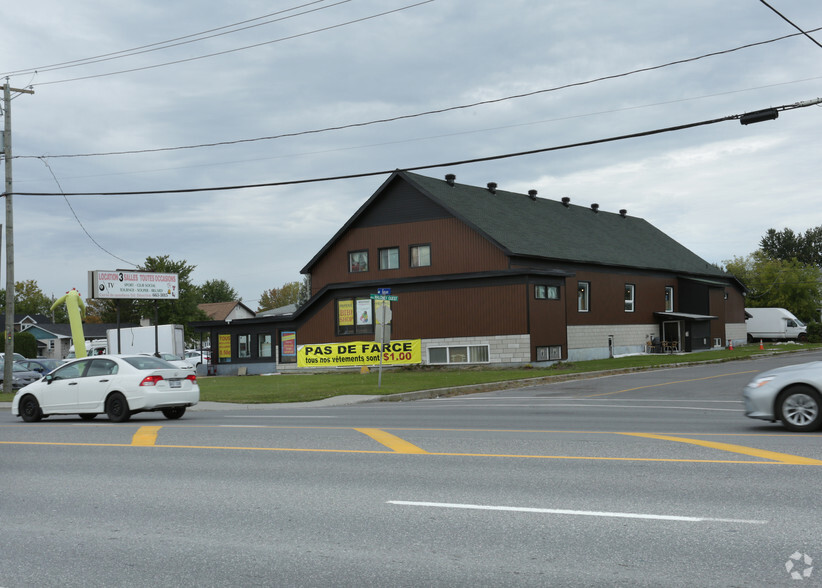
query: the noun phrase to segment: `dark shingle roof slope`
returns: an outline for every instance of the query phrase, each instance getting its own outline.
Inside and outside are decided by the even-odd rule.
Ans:
[[[398,172],[430,198],[496,243],[509,255],[534,257],[549,260],[574,262],[657,270],[720,277],[731,277],[727,273],[710,264],[643,219],[602,211],[595,212],[589,207],[574,205],[565,206],[562,202],[499,190],[492,194],[488,189],[456,183],[452,185],[445,181],[408,172]]]

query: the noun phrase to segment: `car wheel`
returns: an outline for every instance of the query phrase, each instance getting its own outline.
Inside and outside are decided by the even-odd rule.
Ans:
[[[93,420],[97,415],[95,414],[97,413],[82,413],[78,415],[82,420],[87,421]]]
[[[822,426],[822,400],[818,392],[809,386],[794,386],[786,391],[779,399],[779,407],[780,417],[783,423],[789,430],[801,432],[815,431]]]
[[[25,422],[36,422],[41,420],[43,416],[38,402],[34,396],[26,395],[20,400],[19,407],[19,414]]]
[[[128,421],[131,416],[127,400],[121,393],[117,392],[110,395],[106,403],[106,413],[110,421],[115,422],[123,422]]]
[[[169,407],[171,408],[162,409],[162,413],[167,419],[174,420],[181,418],[186,412],[186,407]]]

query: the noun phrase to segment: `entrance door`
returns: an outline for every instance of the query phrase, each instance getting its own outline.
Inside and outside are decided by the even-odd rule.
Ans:
[[[662,325],[662,335],[663,347],[667,345],[667,349],[663,349],[666,351],[679,351],[682,349],[681,326],[681,321],[664,321]]]

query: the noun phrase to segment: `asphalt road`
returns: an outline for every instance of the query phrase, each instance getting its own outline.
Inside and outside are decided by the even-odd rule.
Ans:
[[[0,412],[0,586],[444,586],[822,586],[822,518],[819,495],[822,484],[822,433],[793,434],[774,424],[744,418],[740,390],[755,373],[777,365],[822,359],[821,352],[636,373],[441,399],[332,406],[201,407],[175,422],[145,413],[124,424],[54,417],[30,425]]]

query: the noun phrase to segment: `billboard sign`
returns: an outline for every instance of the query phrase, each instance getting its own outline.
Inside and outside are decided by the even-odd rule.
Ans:
[[[179,299],[179,286],[178,273],[160,273],[120,270],[95,270],[89,272],[89,291],[92,298],[105,299],[151,299],[160,300]]]

